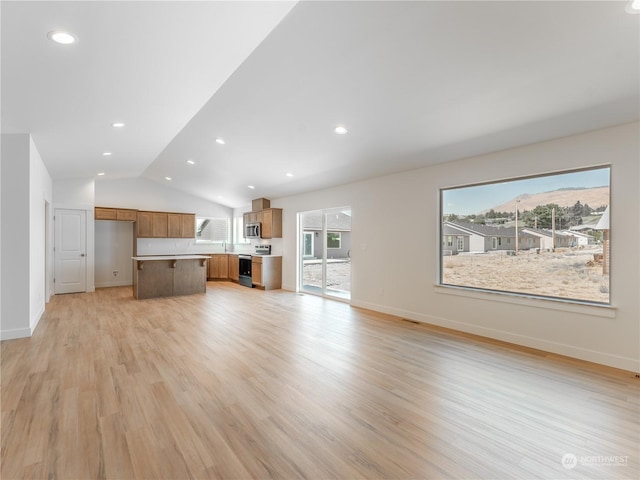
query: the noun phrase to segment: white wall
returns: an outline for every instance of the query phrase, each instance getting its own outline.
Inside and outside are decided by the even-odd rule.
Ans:
[[[84,178],[56,179],[53,186],[53,195],[56,208],[92,210],[94,208],[95,188],[95,181],[93,177],[82,177]]]
[[[31,335],[42,315],[47,295],[47,277],[49,273],[44,259],[51,257],[51,244],[47,245],[45,225],[45,202],[51,202],[52,186],[50,177],[33,142],[28,134],[2,134],[2,142],[1,215],[3,227],[1,231],[2,264],[1,275],[2,296],[1,310],[0,339],[8,339],[26,337]],[[50,248],[49,252],[45,254],[45,248]]]
[[[2,183],[0,193],[2,197],[1,205],[2,235],[2,269],[1,273],[2,297],[2,323],[0,327],[0,335],[2,339],[20,338],[30,335],[30,286],[29,277],[30,273],[29,258],[29,136],[25,134],[3,134],[1,147]]]
[[[283,288],[296,290],[296,212],[343,206],[352,206],[352,304],[421,321],[634,371],[640,371],[640,257],[636,239],[640,238],[639,124],[635,123],[466,159],[311,193],[272,200],[272,206],[283,208],[284,235]],[[611,301],[616,310],[568,308],[556,310],[557,303],[546,300],[505,302],[495,300],[505,297],[495,295],[457,296],[442,293],[443,289],[435,286],[438,279],[438,256],[439,188],[598,165],[611,163],[612,207],[612,252]],[[392,240],[386,232],[395,232]]]
[[[95,221],[95,288],[132,285],[132,271],[133,241],[133,222],[115,221]],[[113,271],[118,272],[115,277]]]
[[[53,189],[50,175],[40,156],[33,139],[29,138],[29,155],[30,159],[29,168],[29,195],[30,199],[29,206],[29,245],[30,260],[29,265],[30,287],[30,327],[32,332],[45,311],[45,302],[48,302],[52,287],[53,271],[53,236],[51,227],[47,230],[46,225],[52,225],[52,210],[45,207],[51,205]]]
[[[233,212],[230,208],[175,189],[144,178],[110,180],[102,178],[96,181],[95,192],[95,205],[109,207],[131,208],[141,210],[174,212],[179,213],[194,213],[198,216],[209,217],[231,217]]]

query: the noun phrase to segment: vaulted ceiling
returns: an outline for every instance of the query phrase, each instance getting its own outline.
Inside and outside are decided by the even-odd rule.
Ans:
[[[2,39],[2,133],[31,133],[52,178],[99,176],[96,181],[141,176],[231,207],[248,204],[252,198],[283,196],[638,120],[640,115],[640,16],[625,12],[626,2],[427,1],[285,2],[5,2],[1,3]],[[76,35],[77,43],[62,46],[47,39],[47,33],[63,29]],[[349,133],[337,135],[335,126],[345,126]],[[114,122],[126,123],[121,129],[110,126]]]

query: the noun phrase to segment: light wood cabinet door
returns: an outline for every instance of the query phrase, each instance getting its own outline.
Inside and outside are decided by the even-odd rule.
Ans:
[[[136,225],[137,238],[149,238],[153,237],[152,225],[153,221],[153,212],[140,212],[140,210],[137,214]]]
[[[180,229],[180,238],[195,238],[195,214],[181,214],[180,220],[181,224]]]
[[[152,212],[152,238],[168,238],[168,214],[163,212]]]
[[[262,228],[261,238],[282,238],[282,209],[267,209],[260,212]]]
[[[213,254],[209,260],[208,277],[214,279],[229,279],[229,265],[228,254]]]
[[[104,207],[95,207],[95,220],[106,220],[129,221],[137,221],[137,210],[131,209],[120,209]]]
[[[94,216],[95,220],[117,220],[117,210],[114,208],[95,207]]]
[[[169,213],[167,215],[167,234],[168,238],[181,238],[181,214]]]
[[[252,283],[255,285],[262,286],[262,263],[260,263],[252,261],[251,271],[252,275]]]
[[[259,218],[259,212],[248,212],[244,214],[243,215],[243,220],[245,225],[249,223],[255,223],[260,221]]]
[[[116,218],[119,221],[136,221],[137,217],[137,211],[133,209],[117,209]]]
[[[239,259],[238,255],[228,255],[229,275],[229,279],[235,281],[239,281]]]

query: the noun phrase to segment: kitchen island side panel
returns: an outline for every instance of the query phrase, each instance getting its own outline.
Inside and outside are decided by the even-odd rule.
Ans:
[[[200,260],[181,260],[177,262],[174,270],[173,295],[186,295],[206,292],[206,277],[207,263]]]
[[[134,261],[134,269],[137,280],[135,283],[137,286],[137,299],[172,296],[173,295],[174,271],[169,260],[158,260],[156,261]]]

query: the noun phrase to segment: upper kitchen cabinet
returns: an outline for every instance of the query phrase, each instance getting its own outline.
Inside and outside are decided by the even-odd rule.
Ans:
[[[115,218],[119,221],[133,221],[135,222],[137,218],[137,210],[129,209],[117,209],[117,218]]]
[[[168,238],[168,214],[163,212],[152,212],[152,234],[153,238]]]
[[[243,214],[243,219],[244,225],[251,223],[255,223],[260,222],[260,212],[248,212]]]
[[[136,233],[138,238],[195,238],[195,214],[172,213],[162,212],[138,211],[136,222]]]
[[[153,216],[153,212],[149,212],[137,211],[136,228],[136,236],[140,238],[152,238],[153,236],[152,226]]]
[[[261,232],[261,237],[266,239],[275,238],[282,238],[282,209],[278,208],[271,208],[260,211],[260,219],[262,231]]]
[[[107,208],[109,207],[95,207],[94,213],[95,217],[95,220],[106,220],[129,221],[136,221],[137,215],[137,211],[133,209]]]
[[[167,238],[168,234],[168,214],[163,212],[153,212],[139,211],[137,212],[136,229],[137,238]]]
[[[169,238],[195,238],[195,214],[168,213],[167,216],[168,227],[167,225],[168,232],[167,234]]]

